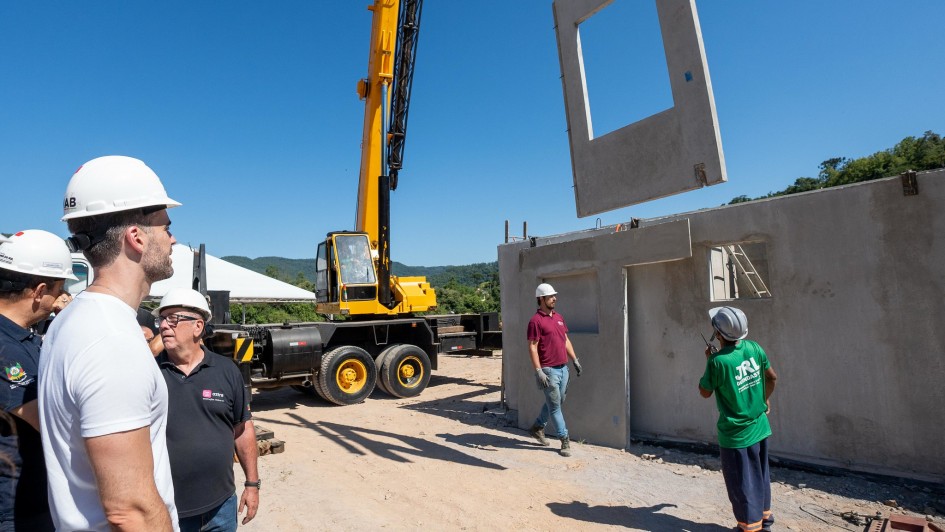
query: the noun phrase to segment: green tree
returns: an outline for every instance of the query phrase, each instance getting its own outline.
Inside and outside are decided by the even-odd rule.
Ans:
[[[292,284],[307,291],[312,292],[314,291],[315,286],[313,282],[309,281],[303,272],[298,272],[295,280]]]
[[[276,265],[270,265],[265,268],[265,275],[272,278],[282,281],[284,281],[283,275],[281,271]]]
[[[802,177],[795,180],[795,183],[783,191],[782,195],[798,193],[823,188],[824,182],[818,178]]]
[[[769,193],[761,198],[780,196],[824,188],[861,182],[900,174],[909,170],[920,171],[936,169],[945,167],[945,139],[931,131],[926,131],[922,137],[906,137],[892,148],[875,153],[871,155],[855,159],[849,159],[845,157],[837,157],[825,160],[820,164],[817,178],[802,177],[795,180],[794,184],[781,191]],[[742,195],[733,199],[730,204],[740,203],[752,200],[748,196]]]

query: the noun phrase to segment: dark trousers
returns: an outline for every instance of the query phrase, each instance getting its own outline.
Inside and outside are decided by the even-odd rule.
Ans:
[[[750,531],[769,530],[775,519],[770,510],[771,498],[767,443],[767,437],[761,441],[746,448],[734,449],[720,448],[722,471],[733,512],[741,530]]]

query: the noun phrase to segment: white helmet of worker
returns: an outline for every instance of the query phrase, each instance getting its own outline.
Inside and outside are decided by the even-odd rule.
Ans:
[[[746,316],[743,311],[734,307],[726,306],[713,308],[709,310],[709,315],[714,329],[724,338],[729,341],[737,341],[746,337],[748,333],[748,321]]]
[[[545,297],[557,294],[555,290],[550,284],[546,283],[542,283],[537,286],[536,291],[536,297]]]
[[[11,271],[34,276],[77,280],[72,271],[72,258],[64,240],[54,234],[41,230],[24,230],[13,235],[0,245],[0,268]]]
[[[105,156],[88,161],[79,168],[71,178],[64,197],[62,221],[141,208],[169,208],[180,206],[179,202],[169,198],[158,176],[141,160],[124,156]]]
[[[205,321],[211,320],[211,312],[206,297],[199,292],[190,288],[178,287],[173,287],[161,299],[159,307],[151,313],[158,318],[164,309],[175,307],[183,307],[198,312],[203,316]]]

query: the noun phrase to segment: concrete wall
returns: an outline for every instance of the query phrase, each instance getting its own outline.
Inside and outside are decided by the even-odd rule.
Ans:
[[[764,346],[780,378],[772,402],[773,454],[807,462],[934,480],[945,478],[945,311],[945,170],[918,174],[919,195],[905,197],[899,177],[645,221],[638,228],[616,231],[613,227],[499,246],[499,258],[504,328],[504,375],[508,405],[518,410],[520,427],[529,427],[542,403],[528,358],[524,329],[535,308],[534,287],[541,281],[551,282],[559,292],[558,309],[571,325],[571,339],[585,367],[585,374],[572,382],[564,412],[573,438],[615,447],[627,447],[631,435],[695,442],[716,443],[714,400],[702,400],[696,388],[705,363],[701,333],[711,332],[706,310],[725,303],[710,301],[709,248],[727,243],[764,242],[772,298],[729,302],[747,312],[750,336]]]

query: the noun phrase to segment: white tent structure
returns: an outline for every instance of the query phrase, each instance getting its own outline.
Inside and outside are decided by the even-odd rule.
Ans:
[[[315,294],[300,288],[230,263],[210,255],[205,255],[207,291],[230,291],[230,301],[236,303],[282,302],[314,302]],[[159,299],[173,287],[195,287],[194,261],[198,251],[184,244],[174,244],[172,255],[174,271],[173,277],[153,284],[148,299]],[[75,294],[87,287],[94,277],[81,254],[73,254],[74,269],[81,282],[69,285],[69,291]],[[89,272],[86,280],[82,272]]]

